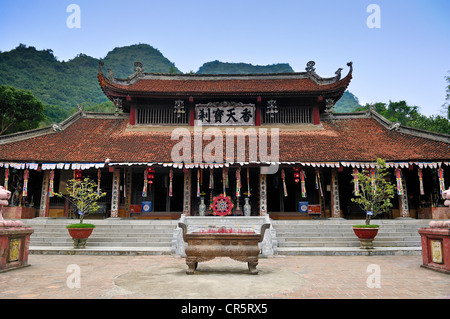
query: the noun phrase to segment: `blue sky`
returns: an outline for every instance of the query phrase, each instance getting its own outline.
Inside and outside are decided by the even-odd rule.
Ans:
[[[196,71],[203,63],[215,60],[226,62],[242,62],[260,65],[279,63],[289,63],[296,72],[303,72],[307,62],[313,59],[316,63],[316,72],[323,77],[333,76],[336,70],[342,66],[344,75],[348,72],[347,61],[353,61],[355,75],[348,89],[364,103],[406,100],[409,105],[419,106],[421,113],[428,115],[440,114],[445,100],[446,75],[450,75],[450,1],[446,0],[394,0],[310,0],[306,1],[270,0],[188,0],[142,1],[132,0],[56,0],[12,1],[0,0],[0,51],[9,51],[21,43],[40,49],[52,49],[59,60],[73,59],[79,52],[101,59],[115,47],[143,43],[149,44],[158,49],[183,72]],[[80,28],[68,28],[66,21],[70,14],[66,10],[71,3],[80,6]],[[368,28],[367,19],[374,12],[367,12],[367,8],[371,3],[380,7],[380,28]]]

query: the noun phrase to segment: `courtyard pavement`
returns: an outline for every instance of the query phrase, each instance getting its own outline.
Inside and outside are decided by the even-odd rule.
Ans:
[[[259,275],[250,275],[246,264],[227,258],[219,258],[199,264],[195,275],[186,275],[185,259],[178,256],[168,255],[138,256],[54,255],[29,255],[29,262],[31,266],[0,273],[0,299],[181,299],[187,304],[188,300],[203,299],[287,299],[450,299],[450,275],[441,273],[420,267],[422,256],[274,256],[260,259],[257,267]]]

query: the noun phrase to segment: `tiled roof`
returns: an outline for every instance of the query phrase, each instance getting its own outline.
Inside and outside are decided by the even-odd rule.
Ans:
[[[105,76],[99,66],[98,80],[103,91],[110,99],[116,96],[132,95],[137,96],[203,96],[244,95],[304,95],[323,94],[333,98],[337,101],[342,95],[348,86],[352,78],[352,63],[348,62],[351,71],[342,80],[340,76],[341,68],[336,72],[336,76],[331,78],[323,78],[317,75],[314,71],[294,73],[274,74],[230,75],[164,74],[156,74],[137,72],[126,79],[120,79]]]
[[[138,163],[155,162],[170,163],[172,146],[179,142],[171,139],[171,130],[166,128],[162,130],[140,131],[127,129],[129,119],[122,117],[102,117],[80,117],[63,130],[39,136],[9,142],[4,138],[0,147],[0,161],[67,162],[104,162],[107,157],[113,162],[133,162]],[[378,156],[388,161],[413,161],[450,160],[450,143],[404,133],[388,129],[373,117],[355,117],[341,118],[337,116],[332,120],[322,120],[322,129],[310,130],[280,130],[279,158],[281,162],[369,161],[375,161]],[[203,141],[205,146],[211,141]]]
[[[293,94],[298,93],[336,91],[345,90],[350,82],[349,78],[343,79],[335,83],[320,85],[308,78],[301,78],[299,79],[247,79],[216,79],[212,80],[180,79],[175,79],[171,80],[165,79],[142,79],[133,84],[127,85],[117,84],[111,81],[105,80],[102,82],[108,90],[129,93],[168,94],[195,95],[199,94],[203,95],[208,94],[230,94],[234,95],[239,94],[277,94],[289,93]]]

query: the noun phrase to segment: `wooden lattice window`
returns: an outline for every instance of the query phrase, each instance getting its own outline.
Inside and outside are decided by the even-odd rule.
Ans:
[[[270,114],[265,111],[268,109],[263,109],[263,119],[264,123],[272,123],[287,124],[308,123],[312,123],[312,107],[278,107],[277,110],[279,112]]]
[[[143,107],[137,108],[136,113],[136,123],[139,124],[188,124],[188,112],[181,114],[174,112],[174,107],[162,106],[156,107]]]

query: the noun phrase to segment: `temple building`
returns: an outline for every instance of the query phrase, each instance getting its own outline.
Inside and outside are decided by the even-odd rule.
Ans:
[[[410,217],[415,218],[450,218],[439,193],[450,185],[450,136],[412,128],[390,122],[371,109],[364,112],[334,113],[334,106],[348,87],[352,78],[353,64],[348,62],[349,73],[343,78],[340,67],[333,77],[323,78],[316,74],[313,61],[309,61],[304,72],[279,74],[226,75],[158,74],[145,73],[142,63],[135,62],[135,72],[126,79],[115,78],[111,69],[105,75],[103,63],[99,65],[98,80],[103,92],[115,105],[117,113],[109,114],[85,112],[82,107],[68,119],[52,126],[0,137],[0,180],[13,194],[10,207],[20,207],[32,217],[69,217],[75,213],[67,200],[53,195],[64,190],[66,182],[77,175],[92,178],[108,195],[101,199],[101,209],[91,218],[178,218],[182,215],[268,215],[274,219],[345,218],[350,219],[364,218],[365,213],[352,202],[355,171],[374,168],[378,157],[384,159],[389,167],[392,180],[397,186],[393,209],[384,218]]]

